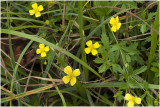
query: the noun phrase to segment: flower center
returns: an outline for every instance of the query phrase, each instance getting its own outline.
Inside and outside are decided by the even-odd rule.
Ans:
[[[132,98],[132,101],[135,102],[135,98]]]
[[[94,49],[94,46],[93,47],[92,45],[88,47],[92,50]]]
[[[39,12],[38,8],[36,8],[35,11],[35,13]]]
[[[44,52],[44,48],[43,49],[42,47],[41,52]]]
[[[113,26],[117,26],[118,23],[116,22],[114,22]]]

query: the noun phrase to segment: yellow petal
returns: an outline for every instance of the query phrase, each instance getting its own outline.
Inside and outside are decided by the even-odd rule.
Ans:
[[[92,55],[96,55],[98,53],[96,49],[93,49],[92,51]]]
[[[92,41],[90,40],[86,42],[86,44],[88,47],[92,46]]]
[[[111,31],[116,32],[116,26],[112,26]]]
[[[33,3],[35,4],[32,4],[32,8],[36,10],[38,6],[37,3]]]
[[[30,15],[34,15],[35,14],[35,10],[29,10]]]
[[[117,15],[116,20],[116,22],[119,23],[119,19]]]
[[[125,96],[125,100],[132,100],[134,98],[131,94],[127,93]]]
[[[115,21],[114,17],[112,17],[109,23],[112,25],[116,22]]]
[[[39,48],[42,49],[44,49],[44,44],[39,44]]]
[[[44,52],[42,52],[41,55],[41,57],[46,57],[46,53]]]
[[[36,17],[40,17],[41,15],[41,13],[40,12],[36,12],[35,15]]]
[[[135,98],[135,102],[138,104],[141,104],[141,98]]]
[[[69,66],[68,66],[64,68],[64,72],[69,75],[73,74],[72,73],[72,68]]]
[[[41,49],[37,49],[36,52],[38,54],[42,53],[41,52]]]
[[[72,87],[76,82],[76,78],[74,77],[72,77],[70,83]]]
[[[94,45],[93,44],[94,48],[99,48],[100,46],[98,42],[97,41]]]
[[[43,6],[41,4],[38,8],[39,11],[43,11]]]
[[[49,50],[49,46],[46,46],[44,49],[45,52],[48,52]]]
[[[73,72],[73,76],[79,76],[80,74],[80,70],[79,69],[75,69]]]
[[[134,102],[133,101],[129,101],[127,104],[128,107],[133,107],[134,106]]]
[[[70,80],[70,76],[64,76],[62,79],[65,84],[67,84]]]
[[[121,23],[118,23],[116,27],[117,31],[121,26]]]
[[[85,48],[85,53],[88,54],[92,51],[91,50],[90,48]]]

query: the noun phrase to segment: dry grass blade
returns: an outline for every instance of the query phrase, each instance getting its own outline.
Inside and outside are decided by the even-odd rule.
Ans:
[[[26,96],[34,94],[39,93],[43,91],[51,88],[57,86],[61,84],[64,84],[62,83],[59,83],[55,84],[47,85],[43,87],[42,87],[29,91],[23,93],[17,94],[19,95],[15,95],[8,97],[6,97],[1,99],[1,103],[7,102],[12,100],[15,99],[21,98]]]
[[[60,79],[52,79],[39,77],[33,76],[30,77],[34,78],[39,79],[47,81],[50,81],[62,83],[64,82]]]

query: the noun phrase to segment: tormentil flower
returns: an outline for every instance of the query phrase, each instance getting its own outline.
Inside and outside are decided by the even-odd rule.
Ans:
[[[35,13],[35,17],[40,17],[41,15],[41,13],[39,12],[43,11],[43,6],[42,5],[38,6],[37,3],[33,3],[35,4],[32,4],[32,8],[34,9],[30,10],[29,11],[30,15],[34,15]]]
[[[119,31],[120,26],[121,28],[121,23],[119,21],[118,15],[116,18],[112,17],[110,21],[111,27],[112,25],[111,31],[116,32],[118,29]]]
[[[44,47],[46,46],[44,44],[40,44],[39,47],[40,48],[36,50],[36,53],[39,54],[41,53],[41,57],[46,57],[46,52],[50,51],[49,50],[49,46]]]
[[[128,101],[127,106],[132,107],[134,106],[134,103],[141,104],[141,98],[137,97],[133,97],[131,94],[127,93],[125,96],[125,100],[129,100],[129,103]]]
[[[68,66],[64,68],[64,72],[69,76],[64,76],[62,79],[66,85],[70,80],[71,87],[72,86],[76,83],[76,76],[79,76],[80,74],[80,70],[79,69],[75,69],[72,73],[72,68],[69,66]]]
[[[95,49],[97,48],[101,47],[100,46],[98,42],[97,42],[94,44],[93,45],[91,40],[90,39],[87,43],[86,41],[86,46],[87,44],[88,48],[85,48],[86,55],[87,53],[88,55],[91,51],[92,55],[95,55],[99,52]]]
[[[50,21],[48,20],[45,21],[46,24],[50,24]]]

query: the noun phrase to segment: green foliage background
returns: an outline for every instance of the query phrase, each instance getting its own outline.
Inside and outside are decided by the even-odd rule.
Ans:
[[[158,99],[159,93],[159,33],[159,1],[90,1],[54,1],[50,3],[47,1],[1,1],[1,47],[2,45],[1,54],[1,102],[2,106],[125,106],[127,102],[124,99],[125,94],[129,93],[142,99],[141,105],[146,106],[150,106],[159,105]],[[53,79],[61,80],[65,74],[62,69],[69,65],[74,69],[79,68],[82,74],[77,79],[77,83],[72,88],[69,84],[65,84],[62,82],[57,82]],[[31,61],[26,65],[21,65],[21,61],[25,58],[25,55],[32,50],[36,50],[41,42],[42,43],[50,47],[50,51],[44,59],[35,54],[32,56],[35,61]],[[85,45],[88,40],[92,40],[94,43],[98,41],[101,45],[98,51],[98,55],[93,56],[84,52]],[[38,18],[29,15],[28,11],[32,9],[31,5],[36,2],[39,5],[43,5],[44,9],[41,13],[43,15]],[[14,43],[13,37],[23,37],[15,42],[20,42],[24,37],[26,40],[26,44],[23,48],[23,41],[20,45],[22,48],[17,60],[13,47]],[[111,27],[109,23],[110,19],[118,15],[122,24],[120,29],[115,33],[111,31]],[[8,53],[2,48],[6,43],[8,47]],[[50,25],[45,23],[46,19],[50,21]]]

